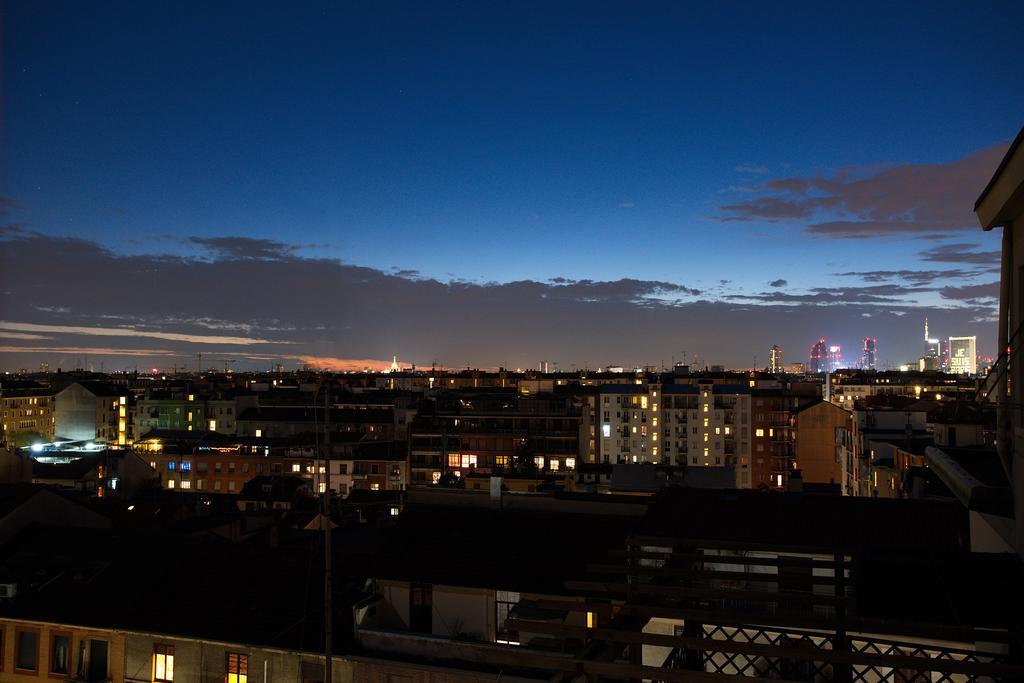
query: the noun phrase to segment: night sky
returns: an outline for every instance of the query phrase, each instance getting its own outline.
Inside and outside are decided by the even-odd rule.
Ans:
[[[806,361],[808,347],[820,335],[841,344],[853,362],[862,336],[877,336],[880,362],[896,364],[921,356],[925,315],[935,336],[977,334],[980,352],[993,356],[999,235],[982,233],[971,208],[1024,120],[1024,88],[1019,63],[1002,50],[1024,23],[1024,3],[714,3],[713,8],[674,3],[279,3],[57,3],[35,0],[3,3],[3,116],[0,191],[0,368],[162,368],[237,359],[236,369],[310,363],[337,368],[387,365],[395,354],[404,364],[526,368],[546,359],[562,368],[668,364],[683,357],[735,367],[765,366],[770,344],[782,345],[787,362]]]

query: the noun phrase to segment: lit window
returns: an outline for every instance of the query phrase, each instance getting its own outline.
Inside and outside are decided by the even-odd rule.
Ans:
[[[184,489],[191,489],[191,481],[189,480],[183,480],[181,483],[181,488]]]
[[[438,484],[441,476],[441,472],[437,471],[433,471],[431,474],[431,479],[433,484]]]
[[[703,412],[709,412],[709,404],[705,403],[703,405]]]
[[[262,437],[262,430],[260,429],[256,429],[255,432],[255,436],[258,438]]]
[[[371,483],[370,488],[371,490],[376,491],[380,490],[380,484],[378,483]]]
[[[703,435],[704,439],[703,438],[704,442],[708,442],[709,440],[709,433],[705,432]]]
[[[194,421],[193,420],[193,412],[191,411],[190,410],[187,414],[187,420],[190,422]]]
[[[208,427],[209,431],[216,431],[216,421],[215,419],[211,419],[208,423]]]
[[[774,430],[775,429],[771,428],[769,430],[769,436],[772,437],[774,436]]]
[[[703,454],[706,459],[709,455],[709,448],[705,447],[703,450]]]
[[[591,611],[586,611],[586,628],[591,629],[596,628],[598,622],[596,613]]]
[[[658,418],[654,416],[652,424],[655,427],[659,426],[658,425]]]
[[[291,471],[294,473],[298,473],[301,472],[301,464],[299,463],[292,463]]]
[[[508,464],[508,456],[504,455],[495,456],[495,467],[506,467]]]
[[[188,401],[191,402],[195,400],[195,398],[194,394],[189,394],[188,397]]]
[[[565,461],[566,468],[571,470],[576,468],[575,467],[576,462],[575,458],[567,458]]]
[[[227,653],[227,666],[226,683],[247,683],[248,656],[243,654],[235,653]]]
[[[764,430],[760,428],[759,428],[755,430],[755,436],[758,437],[763,437],[764,435]]]
[[[725,436],[726,435],[730,435],[731,433],[731,428],[728,426],[727,425],[724,429]]]
[[[709,425],[709,418],[705,417],[703,420],[703,425],[704,427],[708,427]]]
[[[558,459],[551,458],[549,461],[549,469],[552,471],[558,471],[560,465]]]
[[[544,467],[544,458],[541,456],[537,456],[533,459],[535,464],[538,469],[543,469]]]
[[[171,479],[167,481],[167,488],[170,489],[174,489],[176,484],[175,480]]]
[[[400,513],[400,508],[398,507],[394,506],[390,507],[390,515],[395,517],[399,515]]]
[[[460,465],[461,458],[459,454],[448,454],[448,467],[459,467]]]
[[[640,398],[640,404],[642,409],[647,409],[648,405],[648,398],[645,396]]]
[[[318,492],[322,494],[326,492],[326,483],[324,482],[320,482],[318,486]]]
[[[158,644],[154,646],[154,664],[153,681],[168,682],[173,681],[174,663],[174,650],[173,646]]]
[[[611,426],[608,424],[602,424],[602,434],[604,438],[609,438],[611,434]]]
[[[125,396],[121,396],[119,399],[119,404],[123,406],[126,405],[126,398]]]
[[[716,435],[720,435],[721,433],[721,429],[720,427],[716,427],[715,429],[715,433]]]

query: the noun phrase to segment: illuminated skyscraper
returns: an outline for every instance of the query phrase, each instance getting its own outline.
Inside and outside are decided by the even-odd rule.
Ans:
[[[826,338],[821,338],[818,342],[812,345],[809,358],[808,371],[812,374],[816,374],[823,373],[828,371],[828,352]]]
[[[877,344],[877,339],[867,337],[863,339],[863,345],[861,361],[861,365],[862,369],[875,369],[877,360],[876,352]]]
[[[811,347],[808,369],[810,373],[814,374],[831,372],[840,367],[842,363],[841,356],[841,347],[838,345],[828,345],[826,338],[820,338],[818,342]]]
[[[925,348],[924,359],[928,359],[927,364],[932,365],[937,369],[941,352],[941,344],[939,339],[929,338],[928,318],[926,316],[924,323],[924,332]],[[931,359],[935,359],[933,362]]]
[[[976,336],[969,336],[965,337],[949,337],[950,359],[950,372],[957,374],[966,374],[973,375],[977,373],[977,363],[976,340]]]
[[[780,374],[784,372],[783,353],[782,349],[777,345],[772,345],[769,352],[769,365],[768,369],[771,374]]]

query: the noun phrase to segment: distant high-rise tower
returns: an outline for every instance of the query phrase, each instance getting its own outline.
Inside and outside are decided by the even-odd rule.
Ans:
[[[838,345],[828,345],[826,338],[820,338],[818,342],[811,347],[808,369],[808,373],[815,374],[832,372],[843,366],[841,347]]]
[[[950,372],[958,374],[964,374],[973,375],[977,373],[976,336],[969,336],[967,337],[949,337],[950,357]]]
[[[928,318],[926,317],[924,321],[924,332],[925,348],[924,359],[928,359],[925,364],[936,367],[937,368],[941,354],[941,344],[939,339],[934,339],[929,337],[929,333]]]
[[[861,362],[862,369],[876,369],[877,355],[876,356],[877,344],[878,339],[867,337],[863,339],[863,346]]]
[[[771,374],[780,374],[784,372],[783,355],[782,348],[777,345],[772,345],[769,352],[769,364],[768,369]]]
[[[825,338],[820,338],[818,342],[811,346],[808,369],[811,374],[818,374],[830,371],[829,362],[829,355],[827,342]]]

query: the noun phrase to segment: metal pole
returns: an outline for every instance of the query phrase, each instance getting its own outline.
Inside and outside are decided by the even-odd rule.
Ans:
[[[324,683],[332,683],[332,571],[330,519],[330,491],[326,483],[321,497],[322,501],[322,522],[324,529],[324,644],[325,651],[325,672]],[[324,396],[325,407],[324,434],[324,449],[322,461],[325,474],[329,476],[329,405],[330,387],[328,383]]]
[[[997,450],[1000,460],[1008,478],[1012,482],[1012,463],[1013,457],[1012,442],[1011,409],[1006,405],[1010,366],[1010,354],[1007,348],[1009,343],[1008,336],[1012,272],[1012,226],[1003,226],[1001,265],[1000,294],[997,339],[997,363],[1001,363],[1003,367],[996,367],[998,380],[997,387]],[[1011,385],[1013,392],[1018,389]]]

